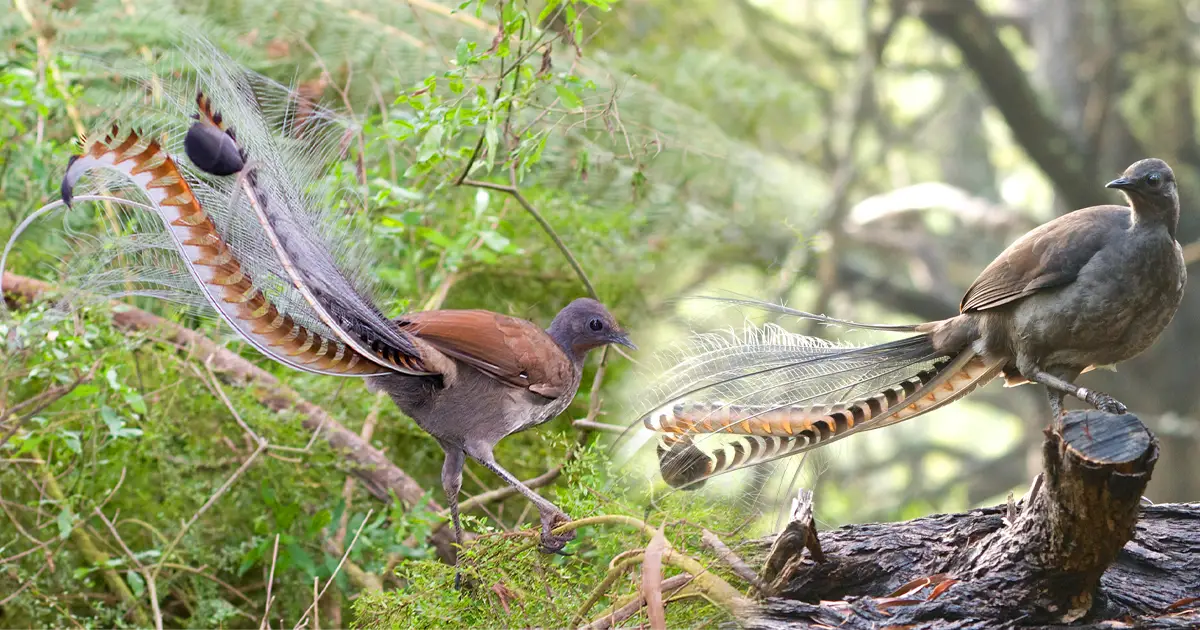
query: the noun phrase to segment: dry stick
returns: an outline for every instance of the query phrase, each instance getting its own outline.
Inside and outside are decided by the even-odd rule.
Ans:
[[[633,566],[643,561],[645,553],[644,549],[621,553],[610,562],[610,569],[600,583],[596,586],[576,612],[567,627],[574,627],[601,598],[605,595],[615,582]]]
[[[722,578],[711,572],[698,561],[674,549],[668,542],[663,555],[663,562],[681,569],[693,575],[699,589],[710,599],[730,612],[735,614],[750,607],[750,601]],[[639,530],[648,537],[653,537],[657,530],[639,519],[625,515],[600,515],[567,522],[555,528],[552,533],[559,535],[590,525],[611,524],[625,525]]]
[[[319,577],[314,577],[313,586],[313,626],[314,630],[320,630],[319,615],[319,596],[318,592],[319,582]]]
[[[727,564],[733,571],[737,575],[752,585],[761,593],[767,592],[765,586],[752,569],[715,534],[707,529],[702,529],[702,542],[714,551],[718,558]]]
[[[191,573],[207,579],[221,586],[248,604],[253,605],[254,601],[232,585],[214,576],[204,572],[203,568],[199,569],[185,565],[176,563],[164,563],[166,567]],[[129,522],[133,519],[127,519],[122,522]],[[244,612],[243,615],[249,617]]]
[[[266,587],[266,596],[265,607],[263,616],[259,628],[270,628],[269,617],[269,613],[272,601],[272,595],[273,581],[277,558],[278,545],[280,536],[281,535],[277,534],[274,541],[272,560]]]
[[[640,592],[614,604],[612,610],[602,615],[585,626],[580,627],[580,630],[607,630],[616,624],[624,622],[640,610],[645,604],[644,598]],[[677,593],[692,582],[693,578],[689,573],[682,573],[662,581],[660,589],[664,592],[671,592],[670,600],[676,599]]]
[[[627,427],[592,421],[584,419],[580,419],[572,422],[572,426],[577,428],[619,434],[626,433]]]
[[[318,595],[317,599],[323,596],[325,592],[333,582],[347,560],[348,556],[356,543],[363,529],[375,511],[371,508],[363,519],[355,535],[329,579]],[[294,626],[293,630],[296,630],[304,625],[307,620],[308,613],[315,607],[315,601],[314,605],[309,607],[303,614],[300,621]]]
[[[0,600],[0,607],[2,607],[10,601],[14,599],[31,586],[42,573],[49,567],[49,563],[43,563],[42,565],[31,578],[27,580],[14,592],[8,596]]]
[[[112,522],[104,515],[100,508],[96,507],[93,511],[107,527],[130,560],[146,580],[148,595],[150,599],[156,630],[162,630],[163,626],[162,614],[159,606],[155,579],[127,545],[116,529]]]
[[[666,626],[663,594],[661,589],[663,562],[663,557],[668,548],[662,526],[656,531],[645,551],[643,562],[641,593],[646,602],[647,616],[652,630],[665,630]]]

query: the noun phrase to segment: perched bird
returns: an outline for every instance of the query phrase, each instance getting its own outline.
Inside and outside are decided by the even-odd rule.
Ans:
[[[1030,231],[1001,253],[981,274],[962,299],[958,316],[911,326],[880,326],[843,321],[752,300],[726,300],[832,324],[918,334],[876,346],[854,347],[789,333],[775,326],[753,328],[733,339],[710,334],[696,336],[653,390],[650,412],[639,418],[646,428],[662,434],[658,448],[660,471],[670,486],[696,488],[713,475],[804,452],[854,433],[884,427],[945,406],[1002,374],[1008,386],[1031,382],[1045,385],[1055,420],[1061,419],[1064,395],[1073,396],[1109,413],[1124,414],[1126,407],[1108,394],[1074,384],[1081,372],[1131,359],[1149,347],[1170,322],[1182,299],[1187,274],[1181,248],[1175,238],[1180,204],[1174,173],[1162,159],[1146,159],[1135,163],[1106,187],[1122,191],[1130,206],[1104,205],[1073,211]]]
[[[198,46],[192,53],[192,74],[177,81],[162,77],[163,102],[152,111],[153,133],[119,129],[89,138],[82,154],[70,161],[61,186],[62,204],[71,205],[74,190],[85,172],[114,171],[146,195],[148,204],[109,198],[123,208],[123,231],[106,239],[89,235],[80,245],[95,244],[76,275],[82,286],[118,295],[149,295],[209,306],[247,342],[271,359],[296,369],[328,375],[365,378],[370,388],[387,392],[399,407],[439,441],[446,454],[442,477],[458,543],[463,542],[457,502],[465,456],[477,460],[536,504],[541,517],[543,552],[560,551],[572,536],[555,536],[550,529],[568,517],[496,463],[492,450],[502,438],[552,420],[570,404],[579,386],[587,352],[612,343],[635,347],[607,309],[594,299],[578,298],[561,310],[546,331],[528,321],[482,310],[438,310],[410,313],[389,321],[364,286],[372,262],[354,249],[367,238],[351,231],[320,173],[346,135],[339,118],[283,87],[242,68],[212,47]],[[182,150],[189,162],[178,161],[172,152]]]

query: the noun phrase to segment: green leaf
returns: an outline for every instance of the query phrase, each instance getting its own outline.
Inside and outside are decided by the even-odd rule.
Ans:
[[[59,513],[56,519],[56,523],[59,531],[59,539],[64,540],[69,536],[77,519],[76,515],[72,511],[70,507],[66,505]]]
[[[440,149],[444,132],[444,128],[440,123],[432,126],[426,133],[420,145],[417,158],[418,162],[424,162],[428,160],[438,153]]]
[[[302,569],[309,577],[316,577],[317,573],[317,568],[312,558],[303,548],[296,544],[290,544],[285,547],[286,557],[295,565]]]
[[[495,252],[503,253],[507,250],[511,243],[510,239],[494,231],[485,230],[480,232],[479,234],[484,245]]]
[[[144,580],[140,574],[133,570],[128,570],[126,573],[126,580],[129,585],[131,590],[136,597],[140,598],[145,591],[145,584]]]
[[[121,386],[117,378],[117,373],[115,368],[109,368],[105,373],[106,378],[109,385],[112,389],[116,390],[120,390]]]
[[[464,38],[460,38],[456,47],[456,62],[459,67],[466,66],[470,59],[470,51],[467,40]]]
[[[546,20],[550,17],[560,4],[560,0],[549,0],[544,8],[539,15],[537,21],[540,24],[545,24]]]
[[[332,512],[328,509],[323,509],[314,514],[310,521],[307,529],[309,536],[313,536],[332,522]]]
[[[139,393],[130,391],[123,396],[125,401],[133,411],[139,414],[147,414],[147,408],[143,398]]]
[[[558,96],[563,102],[565,106],[572,109],[581,107],[583,103],[580,97],[572,91],[566,87],[561,85],[555,85],[555,90]]]
[[[244,555],[242,562],[236,572],[239,577],[243,575],[249,569],[262,557],[268,545],[273,543],[268,541],[264,541],[249,551]]]
[[[59,430],[58,435],[63,441],[67,448],[76,454],[82,454],[80,437],[81,433],[77,431]]]

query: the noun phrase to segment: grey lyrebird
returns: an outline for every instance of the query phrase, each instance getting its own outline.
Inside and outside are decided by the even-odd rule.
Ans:
[[[732,340],[706,335],[696,337],[654,390],[651,411],[640,418],[647,428],[662,433],[658,459],[664,479],[674,487],[697,486],[713,475],[800,453],[852,434],[894,424],[951,403],[1000,375],[1011,385],[1031,382],[1045,385],[1055,420],[1061,417],[1063,396],[1070,395],[1111,413],[1125,413],[1125,406],[1109,395],[1073,383],[1082,372],[1129,359],[1148,348],[1170,322],[1181,301],[1187,276],[1182,251],[1175,237],[1180,208],[1174,173],[1164,161],[1149,158],[1135,163],[1107,186],[1125,194],[1130,206],[1103,205],[1070,212],[1031,231],[1013,243],[984,270],[962,299],[958,316],[912,326],[881,326],[853,323],[750,300],[728,300],[829,323],[920,334],[867,348],[833,344],[768,326]]]

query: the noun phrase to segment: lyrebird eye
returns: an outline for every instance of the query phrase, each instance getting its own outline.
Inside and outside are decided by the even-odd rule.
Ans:
[[[589,328],[593,331],[598,332],[603,330],[604,326],[603,322],[599,318],[590,320],[589,324]]]
[[[1146,181],[1150,188],[1156,189],[1160,187],[1162,183],[1162,176],[1158,173],[1153,173],[1147,176]]]

